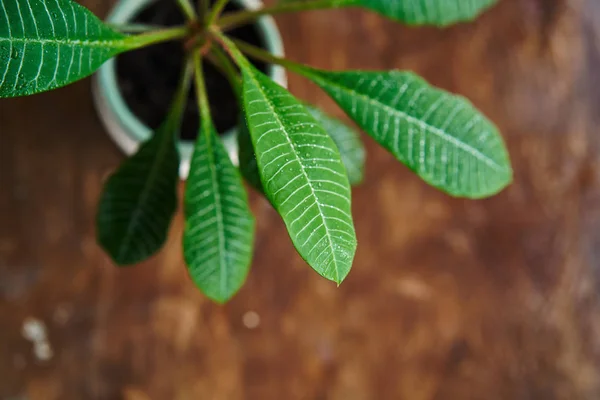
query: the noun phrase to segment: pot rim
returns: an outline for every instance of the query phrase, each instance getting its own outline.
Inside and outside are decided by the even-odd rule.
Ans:
[[[92,82],[92,92],[95,105],[101,120],[110,137],[127,156],[132,155],[136,151],[140,144],[151,137],[152,131],[136,117],[130,109],[122,96],[117,78],[115,58],[112,58],[103,65],[94,76]],[[258,30],[266,50],[276,56],[283,57],[284,53],[283,43],[278,29],[273,18],[269,16],[262,16],[256,22]],[[118,24],[127,22],[136,15],[139,10],[157,0],[120,0],[106,17],[107,22]],[[179,174],[181,179],[186,179],[188,175],[194,142],[178,140],[178,148],[180,155],[180,169]],[[234,165],[238,165],[238,157],[236,135],[237,128],[235,127],[221,135],[224,144]],[[283,67],[276,65],[269,65],[268,74],[272,79],[283,87],[287,87],[287,76]],[[239,5],[250,10],[255,10],[262,7],[262,0],[233,0]]]

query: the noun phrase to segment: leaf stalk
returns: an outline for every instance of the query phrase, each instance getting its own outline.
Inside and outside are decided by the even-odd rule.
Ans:
[[[245,54],[251,57],[268,63],[280,65],[292,71],[297,72],[301,72],[305,68],[302,64],[292,61],[288,59],[276,56],[272,54],[267,51],[243,41],[235,39],[231,39],[237,48]]]
[[[184,109],[187,101],[190,88],[191,80],[193,73],[193,64],[191,59],[188,59],[185,64],[182,73],[177,89],[172,101],[165,124],[167,127],[171,128],[180,124]],[[178,132],[178,128],[173,130]]]
[[[205,81],[205,79],[202,62],[202,56],[201,52],[197,51],[194,55],[193,59],[194,63],[195,79],[195,85],[197,97],[198,105],[202,122],[203,125],[207,124],[211,124],[211,117]]]
[[[177,0],[178,5],[182,12],[186,17],[189,21],[197,21],[198,16],[197,15],[193,5],[190,0]]]
[[[209,55],[209,60],[214,60],[210,62],[212,62],[220,69],[223,74],[228,80],[237,97],[241,97],[242,90],[241,86],[240,77],[238,72],[235,66],[228,56],[221,48],[217,46],[213,46]]]
[[[218,0],[216,4],[215,4],[206,20],[206,26],[210,27],[212,25],[216,22],[219,17],[227,4],[230,0]]]
[[[127,48],[131,50],[136,49],[150,45],[183,38],[190,34],[191,30],[188,26],[177,26],[179,27],[168,28],[127,37],[123,41]]]
[[[167,29],[163,26],[158,25],[140,24],[118,24],[106,23],[110,28],[117,31],[121,33],[135,34],[136,33],[146,33],[154,31]]]

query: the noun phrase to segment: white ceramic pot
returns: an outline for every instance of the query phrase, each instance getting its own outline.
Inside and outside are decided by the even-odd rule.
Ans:
[[[141,143],[149,139],[152,134],[152,130],[136,117],[128,107],[123,97],[117,82],[116,65],[115,60],[113,59],[105,63],[96,74],[93,79],[92,87],[94,102],[102,123],[112,139],[127,156],[134,153]],[[267,16],[261,18],[256,22],[263,41],[263,45],[268,51],[277,56],[284,56],[284,51],[282,41],[277,27],[273,19]],[[114,24],[122,24],[130,22],[142,9],[155,0],[120,0],[108,16],[107,21]],[[180,154],[180,179],[186,179],[189,171],[190,160],[193,152],[193,142],[179,141],[178,146]],[[234,128],[223,134],[222,139],[234,165],[238,164],[236,129]],[[271,66],[267,73],[274,81],[283,86],[287,87],[287,77],[284,69],[279,66]],[[242,7],[251,10],[261,8],[263,3],[259,0],[233,0]]]

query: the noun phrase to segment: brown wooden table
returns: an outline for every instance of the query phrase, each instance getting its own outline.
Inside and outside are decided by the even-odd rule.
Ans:
[[[437,85],[467,96],[499,125],[507,139],[515,168],[515,184],[494,199],[474,202],[452,199],[425,185],[365,136],[369,158],[366,182],[354,191],[353,209],[360,243],[352,273],[340,288],[318,277],[295,253],[281,221],[263,199],[252,197],[258,223],[255,260],[246,286],[224,307],[209,303],[188,280],[180,252],[181,214],[175,220],[168,245],[157,257],[130,269],[115,269],[94,242],[94,212],[103,179],[123,157],[104,132],[92,106],[89,81],[38,96],[0,102],[0,399],[64,400],[105,399],[246,399],[567,400],[600,398],[600,187],[598,172],[600,105],[600,3],[596,0],[506,0],[475,23],[443,30],[408,29],[354,9],[279,17],[289,57],[327,68],[403,68],[415,70]],[[291,91],[341,117],[341,112],[316,88],[297,76],[290,76]],[[32,318],[45,326],[49,348],[37,355],[22,329]],[[84,1],[100,16],[107,11],[110,1]]]

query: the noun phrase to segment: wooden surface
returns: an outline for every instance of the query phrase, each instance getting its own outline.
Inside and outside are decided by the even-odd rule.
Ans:
[[[339,288],[320,278],[296,256],[280,220],[266,202],[254,196],[253,205],[258,221],[255,261],[246,286],[224,308],[207,302],[187,278],[180,254],[181,214],[176,218],[167,248],[151,261],[130,269],[116,270],[95,244],[93,218],[102,180],[123,157],[102,129],[93,108],[88,80],[54,92],[0,103],[0,399],[129,399],[242,399],[571,400],[600,398],[600,187],[598,172],[600,99],[600,4],[595,0],[505,0],[477,22],[440,32],[432,29],[410,30],[356,10],[314,13],[278,18],[290,58],[329,68],[404,68],[416,70],[435,84],[468,97],[497,123],[506,137],[514,164],[516,183],[496,198],[477,202],[452,199],[426,186],[365,137],[369,158],[366,184],[355,190],[353,207],[360,246],[351,275]],[[289,81],[293,93],[341,115],[323,93],[294,75]],[[21,330],[34,319],[42,323],[47,334],[46,353],[40,353]],[[108,0],[84,1],[100,16],[111,6]]]

